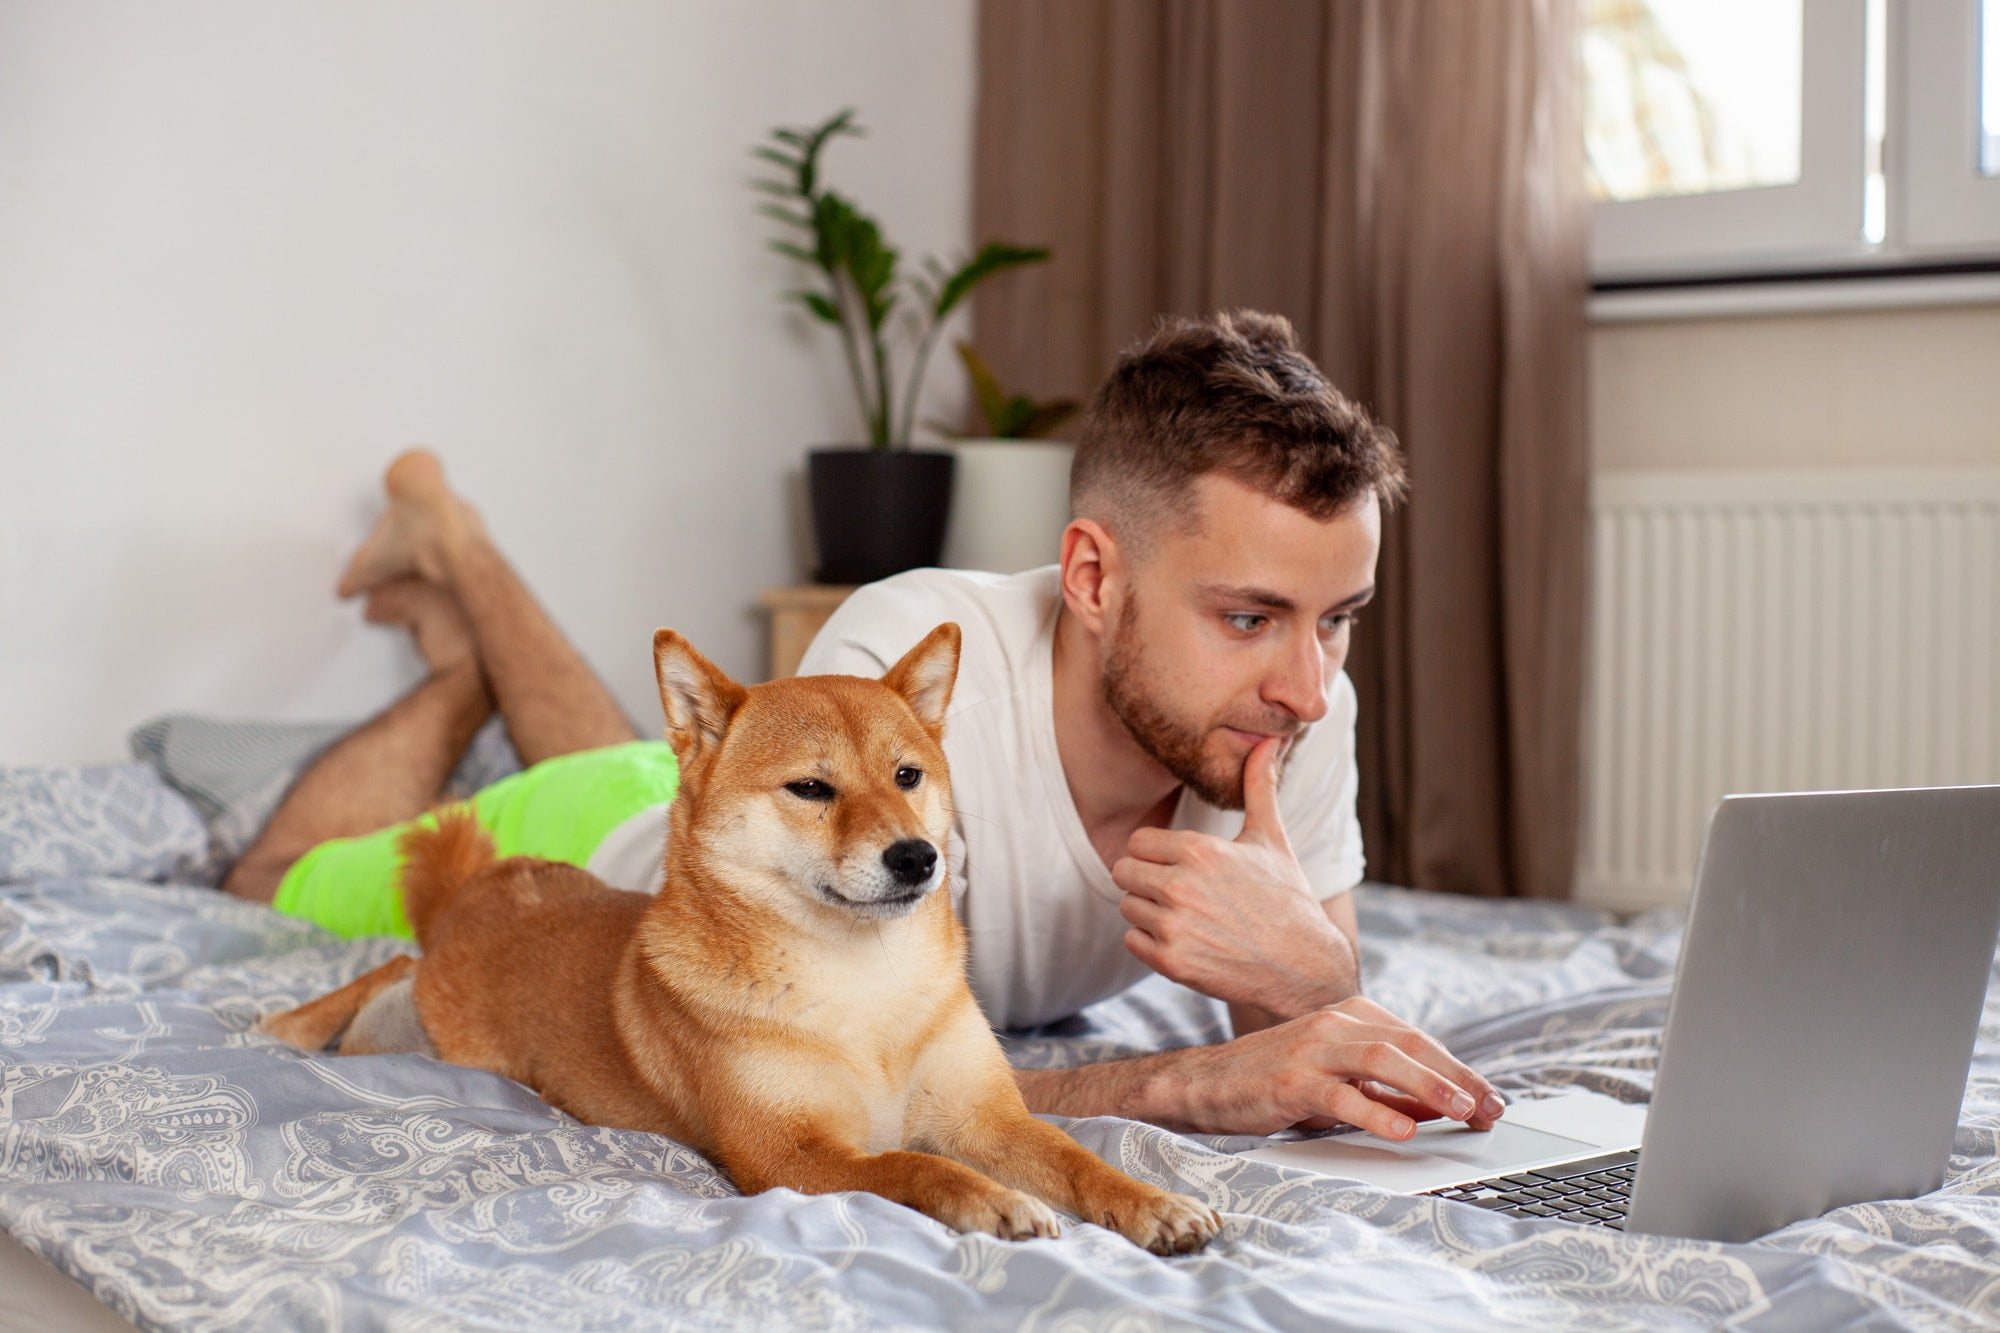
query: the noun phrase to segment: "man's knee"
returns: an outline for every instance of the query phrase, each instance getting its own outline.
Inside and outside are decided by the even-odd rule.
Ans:
[[[302,853],[258,853],[254,851],[238,859],[224,876],[219,887],[226,893],[249,901],[267,904],[272,902],[285,875]]]

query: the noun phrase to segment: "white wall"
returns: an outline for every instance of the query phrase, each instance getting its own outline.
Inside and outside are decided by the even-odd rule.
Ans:
[[[1591,431],[1595,466],[1600,472],[1639,469],[1973,466],[2000,463],[2000,305],[1988,305],[1598,325],[1591,334]]]
[[[973,65],[972,0],[591,0],[344,0],[339,5],[230,0],[162,6],[139,0],[0,0],[0,741],[0,762],[119,758],[127,728],[165,709],[290,718],[357,716],[376,709],[420,674],[413,651],[330,596],[336,574],[373,515],[379,469],[409,443],[433,444],[523,572],[646,730],[659,724],[648,647],[655,625],[678,626],[728,670],[756,676],[765,642],[754,594],[804,574],[789,489],[805,447],[858,434],[834,347],[777,304],[791,266],[764,250],[747,148],[769,128],[858,105],[872,134],[831,150],[832,178],[877,214],[907,253],[958,252],[968,241]]]

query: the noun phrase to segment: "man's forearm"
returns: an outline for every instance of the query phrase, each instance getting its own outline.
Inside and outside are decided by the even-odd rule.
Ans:
[[[1078,1117],[1109,1115],[1141,1120],[1173,1128],[1185,1128],[1184,1110],[1168,1092],[1185,1081],[1175,1073],[1189,1055],[1184,1049],[1127,1059],[1058,1070],[1015,1070],[1015,1079],[1031,1112]]]
[[[1393,1139],[1406,1139],[1416,1130],[1409,1102],[1480,1128],[1501,1116],[1504,1105],[1489,1084],[1431,1039],[1365,999],[1354,998],[1288,1022],[1217,1045],[1186,1047],[1153,1055],[1065,1070],[1014,1072],[1030,1110],[1070,1116],[1119,1115],[1186,1132],[1267,1135],[1299,1124],[1323,1125],[1344,1121]]]

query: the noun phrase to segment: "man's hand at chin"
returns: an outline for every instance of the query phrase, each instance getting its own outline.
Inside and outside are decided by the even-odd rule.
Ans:
[[[1282,742],[1270,737],[1252,749],[1244,765],[1244,826],[1234,842],[1196,831],[1141,828],[1129,839],[1128,854],[1112,866],[1113,881],[1125,892],[1119,908],[1131,926],[1124,939],[1128,950],[1159,973],[1231,1005],[1241,1031],[1309,1013],[1358,992],[1358,966],[1352,937],[1335,924],[1308,882],[1289,841],[1276,803]],[[1260,1013],[1257,1021],[1243,1022],[1245,1009]]]
[[[1187,1132],[1266,1135],[1294,1127],[1319,1128],[1347,1122],[1392,1140],[1408,1139],[1419,1121],[1441,1117],[1463,1121],[1476,1129],[1490,1128],[1505,1104],[1489,1083],[1449,1054],[1438,1042],[1363,997],[1355,997],[1220,1045],[1182,1049],[1136,1059],[1065,1070],[1017,1072],[1017,1078],[1032,1111],[1077,1116],[1118,1114]]]

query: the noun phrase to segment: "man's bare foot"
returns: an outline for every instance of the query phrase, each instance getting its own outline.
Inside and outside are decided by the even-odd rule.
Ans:
[[[477,641],[457,601],[445,590],[416,575],[404,575],[382,584],[371,591],[363,616],[372,623],[403,626],[408,629],[433,673],[477,661]]]
[[[394,579],[415,575],[441,587],[448,585],[447,553],[452,543],[482,530],[476,513],[450,490],[437,456],[425,449],[412,449],[395,458],[384,475],[385,510],[348,565],[338,584],[338,595],[346,599],[382,586]]]

